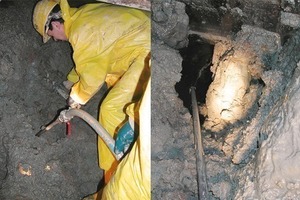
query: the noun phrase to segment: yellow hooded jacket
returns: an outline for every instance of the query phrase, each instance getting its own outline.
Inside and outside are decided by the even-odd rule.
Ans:
[[[73,59],[75,63],[75,69],[70,72],[68,76],[69,80],[75,83],[71,91],[70,95],[77,103],[84,104],[93,96],[101,87],[105,80],[110,88],[126,71],[137,55],[143,52],[150,51],[150,13],[136,9],[102,3],[87,4],[79,8],[71,8],[66,0],[61,0],[60,5],[62,12],[62,16],[64,20],[65,32],[68,39],[73,49]]]
[[[68,74],[68,79],[75,83],[72,88],[70,95],[72,99],[81,104],[87,103],[92,96],[99,90],[104,82],[107,82],[109,87],[114,85],[107,96],[102,103],[100,113],[100,120],[101,124],[114,138],[118,128],[126,118],[125,108],[130,104],[140,99],[133,99],[140,96],[143,93],[142,82],[148,78],[150,73],[144,73],[144,69],[147,65],[146,58],[149,54],[150,50],[150,13],[145,11],[103,3],[87,4],[79,8],[71,8],[66,0],[61,0],[60,5],[64,22],[65,33],[73,49],[73,59],[75,63],[75,68]],[[111,153],[100,138],[98,144],[98,151],[100,167],[110,173],[114,171],[116,161]]]

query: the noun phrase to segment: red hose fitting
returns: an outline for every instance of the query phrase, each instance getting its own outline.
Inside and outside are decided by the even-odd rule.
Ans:
[[[67,136],[70,136],[71,134],[71,122],[69,121],[67,122],[66,122]]]

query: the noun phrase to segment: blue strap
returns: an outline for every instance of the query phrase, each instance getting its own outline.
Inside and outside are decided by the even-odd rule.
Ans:
[[[133,141],[134,137],[134,132],[129,123],[130,122],[126,122],[121,128],[118,132],[117,137],[115,142],[115,146],[114,151],[117,155],[118,154],[122,152],[125,153],[125,152],[129,147]]]

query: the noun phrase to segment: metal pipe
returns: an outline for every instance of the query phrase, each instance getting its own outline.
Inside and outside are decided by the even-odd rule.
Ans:
[[[192,106],[193,114],[193,119],[194,133],[196,148],[196,160],[197,170],[198,190],[198,199],[203,200],[208,200],[208,191],[206,175],[206,168],[204,156],[203,143],[201,135],[201,130],[200,123],[199,114],[196,96],[195,91],[195,87],[191,87],[190,91],[191,93]]]
[[[40,130],[35,136],[39,137],[44,133],[52,128],[56,125],[63,122],[61,122],[58,118],[56,119],[52,122],[46,126],[45,125],[40,128]]]

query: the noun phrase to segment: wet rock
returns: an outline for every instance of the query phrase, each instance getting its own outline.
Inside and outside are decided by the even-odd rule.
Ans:
[[[299,105],[298,101],[299,99],[299,71],[299,64],[298,67],[295,71],[291,84],[284,95],[285,98],[281,98],[278,103],[274,108],[267,121],[264,125],[262,130],[268,137],[264,142],[263,140],[258,156],[256,173],[259,186],[257,191],[260,197],[267,199],[295,199],[299,194],[297,189],[299,184],[297,177],[300,177],[300,171],[299,171],[296,163],[300,163],[300,158],[298,155],[299,138],[298,133]]]
[[[177,49],[187,46],[188,42],[187,35],[188,37],[188,29],[189,19],[185,11],[185,4],[173,0],[168,1],[153,1],[152,4],[153,13],[152,20],[152,36],[156,37],[171,47]]]
[[[156,49],[153,53],[152,60],[153,65],[152,72],[152,132],[151,142],[152,148],[152,197],[154,199],[168,199],[175,196],[185,199],[191,199],[197,196],[196,168],[194,144],[193,143],[192,124],[189,124],[191,119],[187,109],[183,107],[182,101],[178,99],[174,85],[180,80],[181,60],[179,52],[165,45],[158,44],[155,39],[151,46]]]

